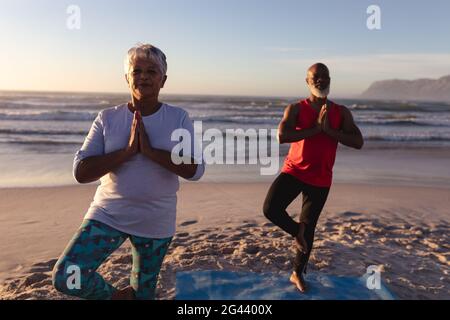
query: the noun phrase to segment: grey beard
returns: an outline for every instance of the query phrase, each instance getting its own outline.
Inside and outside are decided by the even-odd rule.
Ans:
[[[322,90],[317,89],[317,88],[312,85],[308,85],[310,90],[313,95],[319,98],[325,98],[329,95],[330,89],[330,85],[326,88]]]

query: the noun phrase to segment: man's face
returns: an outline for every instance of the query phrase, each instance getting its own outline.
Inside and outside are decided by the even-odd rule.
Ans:
[[[327,70],[323,68],[316,68],[309,71],[306,79],[309,86],[312,86],[321,91],[327,88],[330,84],[330,79],[329,74]]]
[[[157,64],[150,60],[146,59],[138,59],[131,65],[126,78],[131,93],[134,97],[138,99],[154,97],[158,97],[160,89],[163,88],[164,84],[166,80],[166,76],[162,74]]]
[[[330,79],[328,69],[316,66],[311,68],[308,72],[306,80],[307,83],[312,95],[319,98],[325,98],[328,96],[330,89]]]

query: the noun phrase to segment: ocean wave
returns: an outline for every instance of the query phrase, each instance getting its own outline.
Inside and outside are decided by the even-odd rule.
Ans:
[[[44,130],[36,129],[38,130],[22,129],[6,129],[0,128],[0,134],[26,135],[79,135],[83,136],[87,135],[88,131],[78,130],[71,131],[63,130]]]
[[[379,111],[402,112],[450,112],[450,106],[443,104],[413,104],[383,103],[369,104],[371,103],[363,104],[354,103],[347,106],[350,110],[361,111]]]
[[[265,112],[270,109],[276,109],[277,107],[270,104],[264,104],[260,105],[231,105],[226,107],[227,109],[234,110],[242,110],[249,111],[260,110],[263,112]]]
[[[283,112],[285,106],[279,105],[278,104],[274,105],[267,103],[262,104],[258,105],[244,104],[241,105],[237,104],[230,104],[222,103],[206,102],[197,104],[174,104],[184,108],[188,111],[193,112],[207,111],[212,110],[217,111],[248,112],[257,112],[261,113],[270,112]]]
[[[371,134],[367,135],[364,135],[364,139],[370,141],[410,142],[425,142],[429,141],[438,142],[450,142],[450,135],[421,135],[398,135],[400,134],[388,135]],[[268,135],[260,136],[258,130],[252,131],[253,130],[248,131],[244,129],[244,132],[240,131],[231,131],[227,136],[227,132],[224,129],[222,132],[222,136],[224,139],[228,137],[235,137],[256,138],[259,142],[259,139],[263,138],[269,141],[272,140],[276,140],[276,135],[271,135],[270,131],[267,132]],[[256,135],[252,134],[255,133]]]
[[[364,139],[370,141],[376,141],[397,142],[450,142],[450,136],[397,136],[393,135],[385,136],[377,135],[374,135],[370,136],[365,136]]]
[[[192,120],[197,121],[202,121],[206,123],[225,123],[248,124],[266,124],[270,125],[272,124],[276,124],[280,121],[280,117],[271,116],[261,117],[236,116],[208,116],[191,116]]]
[[[97,115],[99,111],[89,111],[79,112],[73,111],[51,110],[44,110],[36,111],[32,110],[16,111],[7,111],[3,110],[0,114],[0,120],[8,120],[31,121],[93,121]]]
[[[425,120],[412,120],[408,119],[404,120],[394,119],[369,119],[365,120],[358,120],[355,122],[359,125],[365,125],[388,126],[395,126],[418,127],[449,127],[450,123],[447,121],[441,121],[441,122]]]
[[[77,101],[72,102],[62,101],[32,101],[21,100],[17,101],[0,101],[0,105],[2,108],[9,109],[34,108],[32,109],[53,108],[63,108],[80,109],[84,109],[88,108],[93,109],[105,108],[110,105],[112,106],[110,102],[105,100],[99,101],[94,102],[94,101],[85,102]]]
[[[81,147],[81,146],[83,142],[82,140],[78,141],[74,140],[65,140],[67,141],[62,140],[40,139],[21,140],[5,139],[0,139],[0,143],[9,144],[31,145],[50,145],[54,146],[71,145],[77,145]]]

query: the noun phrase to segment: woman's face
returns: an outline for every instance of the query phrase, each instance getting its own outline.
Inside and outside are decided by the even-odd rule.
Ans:
[[[136,99],[140,100],[143,98],[157,98],[159,94],[160,89],[163,88],[165,82],[167,77],[161,73],[161,71],[157,64],[150,60],[146,59],[137,59],[130,67],[128,74],[126,75],[126,79],[131,93]]]

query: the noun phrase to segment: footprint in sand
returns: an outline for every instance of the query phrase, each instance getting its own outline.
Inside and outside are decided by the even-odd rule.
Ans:
[[[195,256],[194,255],[193,253],[183,253],[179,255],[179,258],[182,259],[191,259]]]
[[[51,271],[46,267],[32,267],[27,271],[31,273],[42,272],[46,272]]]
[[[275,232],[271,232],[270,234],[273,238],[277,238],[282,237],[285,235],[283,232],[277,231],[273,231]]]
[[[43,262],[36,263],[32,265],[29,271],[32,272],[42,272],[51,271],[56,263],[57,261],[57,259],[53,259]]]
[[[26,277],[25,278],[23,281],[23,286],[29,286],[42,281],[46,279],[48,279],[49,276],[43,273],[34,273]]]
[[[345,211],[347,212],[342,213],[342,216],[347,217],[355,217],[360,216],[363,214],[349,211]]]
[[[239,240],[243,240],[247,238],[249,235],[250,237],[250,233],[246,232],[238,232],[240,233],[233,234],[229,239],[232,241]]]
[[[186,221],[180,224],[180,226],[187,226],[189,225],[198,223],[198,221],[196,220],[189,220],[187,221]]]
[[[240,226],[241,230],[243,228],[248,228],[255,227],[259,226],[255,223],[245,223],[245,224]]]
[[[228,235],[220,234],[216,236],[215,237],[216,240],[220,240],[223,239],[228,238]]]
[[[267,222],[262,225],[264,227],[274,227],[275,225],[274,224],[270,222]]]
[[[24,294],[20,294],[15,297],[16,300],[27,300],[31,298],[32,296],[32,294],[28,293],[22,293]]]
[[[260,248],[256,246],[250,245],[243,247],[243,251],[248,254],[257,254],[260,250]]]
[[[49,278],[44,280],[40,282],[35,283],[30,286],[31,288],[36,289],[42,288],[48,286],[52,286],[52,281],[49,276]]]
[[[232,247],[226,247],[224,248],[223,248],[219,251],[223,254],[233,254],[236,249]]]
[[[185,237],[189,236],[189,233],[185,232],[181,232],[183,233],[178,233],[177,236],[180,237]]]

